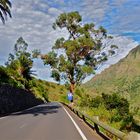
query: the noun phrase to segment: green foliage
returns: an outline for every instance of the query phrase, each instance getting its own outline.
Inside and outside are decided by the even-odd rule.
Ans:
[[[8,0],[0,0],[0,17],[3,23],[5,23],[5,20],[7,20],[7,16],[12,17],[11,14],[10,8],[12,7],[11,2]]]
[[[53,26],[54,29],[58,28],[62,29],[64,28],[68,31],[69,37],[66,39],[62,37],[56,40],[54,47],[53,45],[53,50],[47,54],[42,56],[45,65],[50,65],[52,69],[52,76],[56,81],[60,81],[61,79],[65,79],[65,82],[72,83],[79,85],[84,78],[88,75],[94,73],[93,68],[100,62],[96,60],[95,55],[96,54],[101,51],[102,45],[102,39],[103,39],[107,37],[107,32],[102,26],[97,29],[93,23],[90,23],[82,24],[82,18],[80,14],[76,11],[77,12],[64,13],[59,15],[56,20]],[[54,53],[58,50],[64,50],[65,54],[57,55],[57,53]],[[107,60],[107,59],[108,58],[104,57],[99,61],[101,62]],[[80,63],[82,62],[83,64]]]
[[[2,66],[0,66],[0,85],[3,83],[7,83],[8,82],[10,77],[9,76],[6,68]]]
[[[117,112],[111,117],[110,121],[111,123],[116,122],[120,122],[121,119],[122,121],[122,116],[119,116],[121,115]]]
[[[132,128],[133,116],[129,114],[126,114],[128,115],[124,115],[126,116],[124,117],[121,125],[120,130],[124,130],[131,131]]]
[[[15,80],[11,74],[11,71],[5,67],[1,66],[0,67],[0,85],[7,84],[8,84],[15,87],[22,88],[23,88],[23,84],[22,86],[21,82]]]
[[[135,123],[133,123],[132,126],[132,130],[137,132],[140,133],[140,126]]]
[[[95,97],[92,101],[92,107],[98,108],[103,102],[103,98],[102,98],[99,96]]]
[[[90,107],[91,106],[90,102],[91,104],[91,99],[89,95],[85,94],[86,95],[83,95],[81,99],[80,106],[83,106],[81,107],[85,106]]]
[[[101,95],[103,92],[107,94],[118,93],[116,94],[120,95],[129,101],[130,107],[130,112],[133,113],[134,116],[140,116],[140,107],[139,109],[140,103],[140,93],[139,95],[140,87],[140,46],[138,46],[129,53],[126,57],[116,64],[111,66],[111,67],[104,71],[99,75],[97,75],[90,81],[86,83],[86,84],[82,87],[86,89],[88,94],[93,95]]]
[[[92,80],[88,82],[83,86],[81,87],[86,89],[86,93],[93,97],[98,95],[98,96],[103,94],[101,93],[111,94],[115,93],[120,97],[114,96],[110,97],[108,94],[106,100],[104,100],[104,102],[106,101],[105,108],[110,112],[110,117],[106,117],[106,122],[110,123],[112,126],[117,128],[118,129],[122,129],[126,131],[131,131],[130,130],[139,132],[139,130],[140,130],[138,125],[135,125],[139,122],[140,118],[140,107],[139,109],[140,103],[140,93],[139,95],[140,87],[140,46],[138,46],[132,50],[126,57],[116,64],[104,71],[99,75],[96,75]],[[94,112],[96,115],[95,109],[97,112],[96,108],[92,108],[91,112]],[[112,45],[112,49],[116,49]],[[108,116],[105,113],[104,116]],[[103,112],[101,109],[100,112],[102,111]],[[136,120],[137,117],[137,122]]]
[[[48,91],[47,87],[43,85],[40,83],[41,84],[37,85],[37,89],[44,99],[46,101],[48,101]]]
[[[118,49],[118,46],[114,45],[111,45],[111,48]]]
[[[14,53],[12,54],[11,52],[9,55],[8,61],[6,63],[7,69],[11,78],[15,81],[17,81],[22,85],[23,85],[24,88],[29,89],[30,89],[29,82],[32,78],[31,73],[32,75],[32,73],[31,69],[33,65],[33,61],[32,54],[27,51],[28,47],[28,45],[22,37],[20,37],[17,41],[14,48]]]
[[[120,129],[125,129],[129,131],[130,128],[131,130],[133,120],[133,116],[129,113],[129,104],[127,100],[121,97],[114,93],[115,94],[110,95],[102,94],[103,99],[104,103],[105,106],[107,110],[111,110],[116,109],[117,111],[117,112],[113,117],[112,115],[111,122],[115,121],[113,122],[120,122],[118,121],[122,120],[122,123]]]
[[[128,114],[129,112],[129,104],[127,100],[123,98],[122,98],[115,93],[111,95],[106,94],[102,94],[102,98],[104,99],[104,103],[106,107],[106,109],[110,110],[115,109],[117,109],[119,114],[122,115]]]
[[[85,89],[80,87],[76,87],[75,92],[76,94],[79,98],[79,106],[83,107],[87,106],[85,107],[94,108],[92,107],[97,108],[103,103],[103,98],[99,96],[94,97],[96,98],[91,97],[88,93],[87,95]]]
[[[124,130],[130,131],[128,130],[132,129],[133,117],[129,112],[129,104],[127,100],[114,93],[115,94],[110,95],[106,94],[102,94],[102,96],[97,96],[94,98],[87,94],[81,94],[81,93],[78,88],[77,93],[79,92],[80,102],[79,106],[83,108],[89,108],[91,111],[91,115],[93,111],[95,114],[93,115],[99,115],[100,119],[107,122],[112,124],[115,123],[120,123],[119,128],[119,129]],[[97,113],[96,111],[99,109],[102,112]],[[107,111],[109,112],[106,114],[103,114]],[[107,116],[108,113],[111,114]]]
[[[53,79],[54,77],[56,81],[60,81],[60,75],[58,71],[57,70],[53,70],[52,73],[51,77],[52,75]]]
[[[44,64],[48,64],[52,66],[52,67],[56,67],[58,62],[57,58],[57,54],[53,51],[49,52],[47,55],[43,56],[42,57],[42,58],[44,62]]]
[[[33,59],[38,57],[39,55],[40,57],[40,51],[36,50],[32,51],[32,53],[29,53],[28,50],[28,45],[21,36],[17,41],[14,48],[14,52],[9,54],[9,57],[7,62],[6,63],[6,67],[2,66],[0,66],[0,85],[5,86],[5,85],[9,85],[13,87],[19,87],[17,88],[28,89],[27,90],[32,92],[38,98],[39,98],[45,102],[45,101],[51,100],[63,101],[67,102],[67,100],[66,95],[67,97],[66,91],[64,86],[62,86],[44,81],[35,79],[32,75],[33,73],[32,74],[33,71],[31,70],[33,65]],[[53,52],[54,53],[49,53],[49,61],[50,63],[54,61],[55,60],[54,57],[56,57],[55,53]],[[57,80],[59,80],[59,76],[56,72],[58,71],[53,71],[52,73],[56,79]],[[59,94],[58,92],[59,90]]]
[[[40,56],[41,52],[40,50],[36,49],[32,51],[32,58],[38,58]]]

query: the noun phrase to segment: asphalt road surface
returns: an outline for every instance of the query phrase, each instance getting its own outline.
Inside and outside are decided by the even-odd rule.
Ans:
[[[64,108],[61,104],[54,102],[53,103],[49,103],[40,105],[27,110],[16,113],[13,114],[5,117],[0,118],[0,140],[100,140],[101,138],[93,131],[80,119],[72,112],[67,108],[66,107]]]

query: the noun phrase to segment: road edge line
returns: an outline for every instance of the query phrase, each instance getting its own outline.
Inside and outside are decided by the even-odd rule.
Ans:
[[[78,131],[83,140],[87,140],[86,136],[84,134],[77,124],[68,112],[64,107],[63,108],[71,120]]]

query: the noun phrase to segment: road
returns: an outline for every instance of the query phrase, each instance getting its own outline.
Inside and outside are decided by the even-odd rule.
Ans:
[[[97,140],[101,138],[93,131],[81,120],[72,112],[67,108],[64,108],[61,104],[54,102],[51,103],[43,104],[32,108],[27,110],[12,114],[8,116],[0,118],[0,140]]]

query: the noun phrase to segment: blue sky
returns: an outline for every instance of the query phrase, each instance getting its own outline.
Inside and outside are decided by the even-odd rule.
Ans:
[[[5,26],[1,22],[0,24],[0,64],[4,64],[8,57],[8,55],[13,49],[13,47],[18,37],[22,36],[29,44],[29,50],[40,49],[44,53],[50,51],[56,39],[61,36],[66,36],[66,32],[58,30],[54,31],[52,28],[52,24],[55,20],[58,15],[64,12],[79,11],[82,17],[84,22],[94,22],[98,26],[103,25],[108,31],[108,33],[115,35],[125,36],[136,41],[140,43],[140,0],[21,0],[23,1],[17,0],[12,0],[12,19],[8,19]],[[37,70],[37,74],[41,77],[49,77],[50,73],[49,67],[44,67],[41,60],[36,60],[34,67]]]

